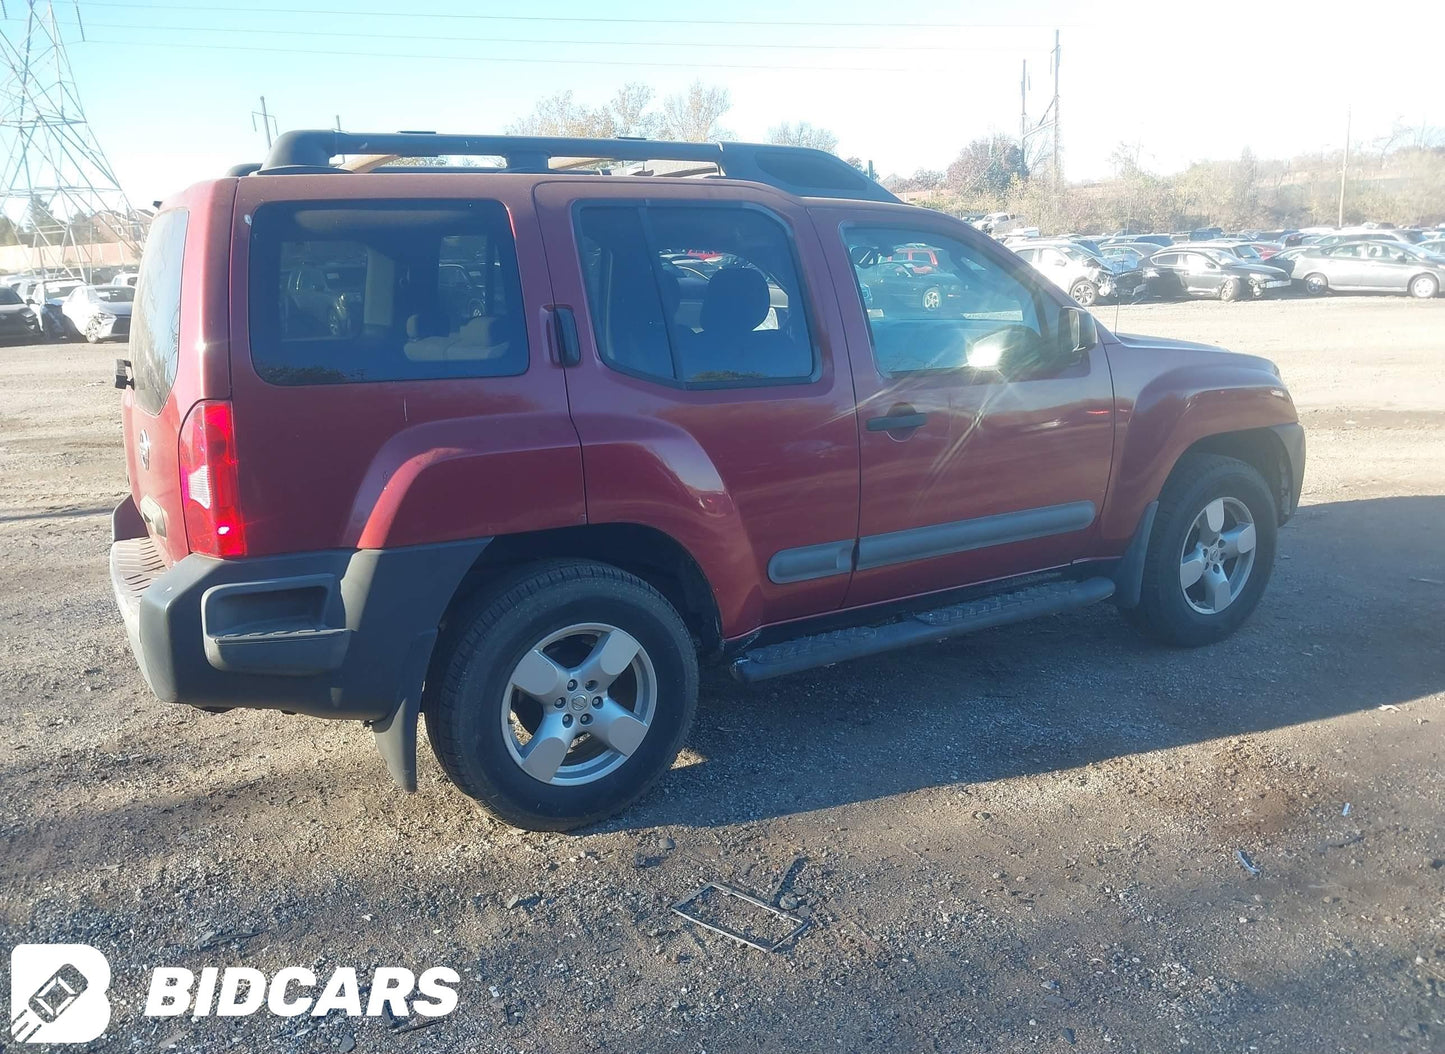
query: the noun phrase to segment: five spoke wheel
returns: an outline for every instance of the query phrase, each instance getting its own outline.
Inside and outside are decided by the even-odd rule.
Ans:
[[[1246,585],[1253,567],[1256,541],[1256,529],[1248,507],[1233,497],[1220,497],[1211,501],[1200,511],[1186,535],[1179,570],[1179,581],[1189,605],[1201,614],[1217,614],[1234,602]]]
[[[602,623],[575,624],[549,634],[521,657],[505,686],[501,717],[506,744],[515,762],[532,778],[556,786],[586,784],[606,776],[629,758],[645,738],[657,705],[657,677],[648,655],[636,639],[622,629]]]

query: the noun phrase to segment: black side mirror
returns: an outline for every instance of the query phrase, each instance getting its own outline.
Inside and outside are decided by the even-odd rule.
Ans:
[[[1099,342],[1096,320],[1089,312],[1077,307],[1062,307],[1060,311],[1058,332],[1060,355],[1065,358],[1072,358],[1097,346]]]

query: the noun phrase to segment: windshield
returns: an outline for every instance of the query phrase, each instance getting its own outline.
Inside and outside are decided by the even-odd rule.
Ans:
[[[19,295],[13,288],[0,286],[0,305],[4,305],[8,306],[24,303]]]
[[[96,287],[94,291],[100,301],[108,303],[131,303],[134,299],[134,289],[129,287]]]

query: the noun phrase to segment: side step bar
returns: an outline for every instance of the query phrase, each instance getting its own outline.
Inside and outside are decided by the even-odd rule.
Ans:
[[[1115,592],[1115,583],[1109,578],[1097,577],[1077,582],[1049,583],[915,614],[881,625],[856,627],[828,632],[749,650],[730,664],[731,675],[742,682],[754,682],[831,664],[1051,614],[1077,609],[1109,598]]]

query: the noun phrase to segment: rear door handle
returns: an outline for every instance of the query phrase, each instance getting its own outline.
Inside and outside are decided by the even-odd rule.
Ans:
[[[568,307],[558,305],[551,307],[553,336],[559,363],[566,368],[580,364],[581,358],[580,342],[574,312]]]
[[[928,414],[920,412],[909,412],[871,418],[867,420],[866,425],[868,431],[897,431],[917,429],[926,423]]]

